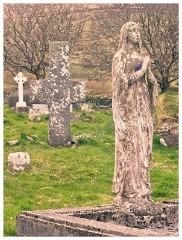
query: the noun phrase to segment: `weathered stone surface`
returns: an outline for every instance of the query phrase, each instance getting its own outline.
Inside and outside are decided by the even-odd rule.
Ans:
[[[25,152],[17,152],[15,153],[10,153],[8,156],[8,168],[13,171],[22,171],[26,169],[29,169],[31,167],[29,154]]]
[[[167,120],[163,125],[162,123],[162,126],[154,132],[157,134],[160,134],[167,133],[174,129],[177,130],[179,129],[179,124],[176,122]]]
[[[25,113],[29,112],[30,107],[26,106],[24,107],[16,107],[16,113]]]
[[[29,120],[32,121],[40,121],[41,117],[41,116],[45,116],[47,120],[49,116],[49,112],[47,106],[43,104],[33,104],[32,107],[33,108],[29,110]]]
[[[168,147],[178,147],[179,143],[179,124],[177,122],[168,120],[158,129],[154,132],[160,137],[160,143],[165,146]]]
[[[85,98],[86,103],[90,103],[94,104],[96,108],[111,108],[112,106],[112,98],[108,97],[92,96],[86,96],[86,100]]]
[[[179,130],[177,129],[173,129],[169,130],[169,131],[165,133],[165,132],[159,134],[159,135],[164,141],[166,145],[166,146],[171,147],[178,147],[179,143]]]
[[[48,115],[49,111],[48,106],[45,104],[32,104],[32,109],[39,109],[40,114],[43,114]]]
[[[95,110],[92,109],[92,105],[84,103],[82,104],[81,105],[81,110],[87,112],[91,112]]]
[[[15,145],[17,145],[19,142],[19,140],[11,140],[6,142],[8,143],[8,144],[12,146]]]
[[[41,117],[40,110],[38,109],[30,109],[29,112],[29,120],[32,121],[40,121],[40,115]]]
[[[69,63],[69,45],[65,42],[51,42],[49,46],[49,54],[50,58],[49,63],[49,79],[45,80],[31,81],[31,99],[32,103],[38,103],[47,104],[49,109],[49,119],[48,138],[50,146],[63,146],[67,145],[70,140],[70,105],[72,102],[81,101],[85,96],[85,90],[84,83],[80,83],[70,80]]]
[[[128,203],[123,205],[123,207],[120,207],[112,217],[114,221],[116,224],[120,224],[131,227],[143,229],[149,228],[152,229],[158,229],[156,228],[163,229],[172,230],[177,233],[178,231],[178,221],[179,223],[178,214],[178,204],[174,203],[171,205],[167,204],[153,203],[149,202],[151,203],[140,204],[142,203],[134,204]]]
[[[145,202],[150,201],[151,191],[149,172],[151,161],[153,134],[153,125],[154,113],[156,102],[156,98],[158,93],[157,86],[157,82],[152,73],[150,67],[150,61],[149,57],[142,57],[140,50],[141,42],[139,29],[136,23],[128,22],[122,26],[120,37],[119,48],[113,59],[112,68],[113,96],[112,103],[114,123],[115,125],[115,164],[113,184],[112,190],[116,195],[113,203],[117,206],[122,205],[124,201],[139,202]]]
[[[17,236],[67,236],[71,237],[76,236],[103,236],[112,237],[116,236],[137,237],[147,237],[178,236],[178,206],[176,205],[158,204],[160,205],[155,204],[152,208],[151,214],[149,208],[149,206],[145,208],[140,207],[139,211],[135,211],[135,206],[131,207],[130,211],[125,208],[110,206],[83,207],[71,209],[65,209],[30,211],[24,212],[17,217],[16,228],[16,232]],[[147,225],[144,230],[143,227],[150,217],[153,217],[153,226],[149,229]],[[159,229],[159,222],[162,229]],[[155,214],[155,208],[157,211]]]

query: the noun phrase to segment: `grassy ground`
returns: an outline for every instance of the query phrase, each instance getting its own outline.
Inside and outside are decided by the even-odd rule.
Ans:
[[[165,93],[160,93],[159,95],[157,107],[158,125],[159,128],[163,123],[168,122],[178,123],[178,108],[179,104],[178,99],[178,90],[177,81],[176,81],[174,82],[173,82],[172,86],[167,89]]]
[[[23,210],[31,210],[94,205],[107,204],[111,204],[114,196],[111,191],[114,165],[114,129],[111,110],[101,110],[90,113],[85,113],[77,111],[75,114],[81,114],[81,120],[76,122],[71,121],[71,128],[72,138],[77,139],[76,146],[67,148],[56,148],[50,147],[47,143],[47,129],[48,121],[42,117],[41,122],[28,122],[28,114],[17,114],[5,105],[4,112],[6,122],[4,125],[4,236],[15,236],[15,230],[16,216],[20,214]],[[151,170],[151,179],[153,192],[152,197],[155,201],[161,201],[165,199],[173,199],[178,198],[178,152],[177,148],[165,148],[159,144],[159,139],[155,136],[153,150],[153,166]],[[31,158],[32,168],[31,170],[19,173],[10,172],[7,167],[7,158],[9,153],[19,151],[28,152]],[[10,146],[5,142],[19,138],[19,144],[16,146]],[[27,136],[31,136],[35,141],[28,140]]]

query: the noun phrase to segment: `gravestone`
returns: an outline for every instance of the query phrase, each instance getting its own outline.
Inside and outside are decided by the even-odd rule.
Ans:
[[[48,120],[49,112],[48,108],[46,104],[32,104],[32,108],[30,109],[29,110],[29,120],[32,121],[39,121],[41,120],[41,116],[45,116],[46,120],[47,118]]]
[[[32,109],[39,109],[39,112],[42,114],[48,114],[49,110],[48,111],[48,106],[45,104],[32,104]]]
[[[30,84],[31,89],[31,93],[30,98],[32,103],[41,104],[47,104],[49,111],[49,119],[48,136],[49,144],[52,146],[66,146],[70,140],[70,104],[73,102],[77,102],[82,101],[85,97],[85,88],[84,83],[75,82],[70,80],[69,63],[69,47],[67,42],[50,42],[49,47],[49,76],[48,80],[32,80]]]
[[[18,94],[19,100],[16,104],[16,111],[19,112],[24,112],[28,111],[29,108],[26,106],[26,102],[23,101],[23,85],[25,81],[26,83],[27,79],[27,78],[23,76],[22,72],[19,72],[17,76],[15,77],[14,78],[14,82],[15,80],[18,84]]]
[[[118,158],[116,159],[114,184],[113,189],[116,195],[112,205],[85,207],[76,208],[27,211],[17,217],[16,232],[17,236],[105,236],[109,237],[120,236],[147,237],[178,236],[178,206],[177,201],[167,202],[162,204],[158,203],[153,203],[150,198],[149,164],[148,163],[151,159],[151,151],[153,131],[152,123],[157,91],[155,87],[156,82],[152,74],[150,69],[148,69],[148,83],[143,75],[148,66],[146,58],[144,61],[142,71],[134,72],[130,65],[131,63],[135,66],[135,61],[138,56],[137,51],[131,52],[136,46],[131,47],[131,43],[128,48],[119,48],[119,52],[115,57],[113,67],[114,100],[113,104],[115,119],[116,141],[116,152]],[[121,36],[121,41],[126,44],[129,42],[128,36],[132,37],[132,43],[137,43],[136,33],[139,37],[138,29],[134,23],[128,23],[122,27]],[[120,57],[124,55],[123,63]],[[132,100],[132,102],[125,102],[128,100]],[[45,93],[41,95],[45,98]],[[70,97],[65,105],[70,101]],[[128,126],[125,121],[129,121]],[[128,68],[123,69],[124,65]],[[139,117],[136,122],[136,116]],[[52,101],[55,102],[53,96]],[[150,123],[146,122],[150,119]],[[149,116],[146,116],[148,112]]]

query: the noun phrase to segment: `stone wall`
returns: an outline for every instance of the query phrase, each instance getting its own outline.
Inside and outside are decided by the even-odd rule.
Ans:
[[[94,104],[97,108],[112,108],[112,98],[106,97],[90,96],[86,96],[86,100],[85,98],[86,103],[90,103]]]

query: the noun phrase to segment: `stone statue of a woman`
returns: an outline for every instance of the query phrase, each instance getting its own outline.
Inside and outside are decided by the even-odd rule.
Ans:
[[[143,203],[144,202],[151,202],[151,191],[149,173],[149,169],[151,164],[152,144],[153,139],[154,111],[158,92],[157,87],[157,82],[151,71],[149,57],[142,57],[141,52],[141,41],[139,29],[136,23],[132,22],[127,22],[121,29],[119,48],[113,59],[112,69],[113,91],[113,115],[115,127],[115,164],[113,184],[112,190],[116,196],[113,202],[114,206],[120,206],[125,202]]]

